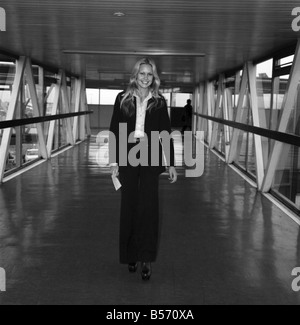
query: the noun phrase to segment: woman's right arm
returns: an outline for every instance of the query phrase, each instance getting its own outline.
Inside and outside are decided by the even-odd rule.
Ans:
[[[111,121],[110,127],[109,142],[109,162],[111,169],[111,173],[116,176],[118,176],[119,168],[118,166],[119,162],[119,125],[121,121],[121,95],[120,93],[117,97],[115,102],[113,115]]]

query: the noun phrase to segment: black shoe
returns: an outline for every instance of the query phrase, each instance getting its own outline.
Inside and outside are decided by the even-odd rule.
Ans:
[[[146,262],[142,263],[142,267],[141,272],[142,278],[145,282],[146,281],[150,280],[152,274],[152,270],[151,263],[144,263]]]
[[[138,267],[138,263],[129,263],[128,268],[130,273],[136,273]]]

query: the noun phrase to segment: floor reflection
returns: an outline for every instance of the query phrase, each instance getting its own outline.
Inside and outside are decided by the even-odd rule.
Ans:
[[[0,266],[7,271],[7,292],[0,295],[0,304],[199,304],[300,304],[300,297],[291,288],[292,279],[291,272],[296,266],[300,267],[300,228],[281,211],[211,153],[205,150],[205,174],[200,178],[185,178],[181,167],[178,183],[171,186],[165,174],[161,178],[160,196],[162,221],[159,259],[154,266],[154,277],[147,288],[143,288],[139,277],[129,277],[125,269],[118,264],[118,238],[120,193],[114,191],[107,167],[100,168],[94,155],[102,142],[95,137],[89,141],[56,157],[0,187]],[[179,137],[175,145],[177,157],[182,156],[183,148]]]

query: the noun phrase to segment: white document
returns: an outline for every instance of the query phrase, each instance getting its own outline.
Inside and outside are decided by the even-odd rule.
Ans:
[[[116,176],[112,175],[112,177],[111,175],[114,186],[117,192],[122,186],[119,180]]]

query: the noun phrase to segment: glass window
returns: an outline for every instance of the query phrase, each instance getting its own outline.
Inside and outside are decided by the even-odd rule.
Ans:
[[[36,124],[27,124],[29,125],[21,126],[20,128],[22,143],[22,163],[24,164],[32,161],[39,158],[39,142],[37,128]],[[36,117],[32,103],[32,99],[30,94],[27,74],[25,72],[23,79],[23,86],[21,89],[20,98],[21,96],[21,108],[20,115],[22,119],[24,119]],[[33,70],[35,84],[38,84],[38,67],[34,67]],[[19,127],[15,128],[19,130]]]
[[[264,79],[271,78],[272,78],[273,74],[273,59],[270,59],[270,60],[263,62],[257,65],[257,77],[260,77]]]
[[[292,107],[292,108],[288,125],[287,129],[287,133],[298,135],[300,135],[300,81],[298,84],[298,88],[297,93],[294,99],[294,103]]]
[[[10,101],[11,94],[12,90],[12,86],[14,81],[15,72],[16,70],[15,63],[7,61],[8,62],[2,61],[0,63],[0,121],[5,121]]]
[[[187,103],[187,100],[190,99],[192,100],[192,94],[182,93],[173,93],[172,96],[172,101],[171,106],[174,107],[185,107]]]
[[[123,91],[121,90],[115,90],[101,89],[100,92],[100,105],[114,105],[116,100],[117,95],[121,92]]]
[[[88,106],[89,105],[100,105],[100,90],[98,89],[86,89],[87,99]]]
[[[243,74],[243,70],[240,70],[236,75],[235,85],[234,100],[234,104],[235,108],[237,108],[238,104],[239,97],[240,91],[242,80]],[[234,121],[236,116],[234,114]],[[236,109],[235,111],[236,114]]]
[[[260,127],[263,128],[270,129],[272,122],[272,102],[273,80],[273,65],[274,59],[269,60],[261,63],[257,65],[257,76],[256,80],[258,101],[258,108]],[[270,149],[271,145],[271,141],[266,141],[266,139],[262,139],[263,153],[268,153]],[[264,159],[265,166],[268,162]],[[251,134],[250,137],[254,137]]]
[[[220,153],[224,156],[225,156],[225,126],[221,124],[218,125],[217,136],[217,140],[215,148]]]
[[[19,151],[16,149],[20,147],[19,146],[17,147],[17,133],[15,127],[12,131],[12,134],[9,146],[9,150],[7,159],[6,161],[5,172],[7,172],[17,167],[20,167],[22,163],[20,160],[21,155]]]
[[[273,99],[272,110],[270,113],[270,129],[272,130],[276,130],[278,129],[281,113],[284,99],[287,89],[289,75],[286,75],[274,78],[273,83]]]
[[[256,167],[255,152],[255,148],[254,135],[250,133],[244,131],[240,131],[237,148],[237,153],[239,154],[238,161],[239,166],[243,169],[248,173],[254,177],[256,177]],[[250,107],[250,98],[249,91],[247,90],[242,111],[242,123],[244,124],[253,126],[253,120],[252,111]]]
[[[170,107],[171,103],[171,93],[163,93],[163,95],[167,102],[168,107]]]
[[[285,144],[281,153],[279,162],[277,166],[275,176],[273,182],[272,190],[279,196],[288,200],[300,211],[300,162],[299,147],[295,147],[291,145]],[[292,66],[294,59],[294,54],[280,59],[275,62],[278,67],[277,74],[273,81],[273,99],[271,117],[271,129],[277,130],[282,116],[284,99],[287,91],[288,82],[290,77],[289,70],[288,68]],[[289,108],[291,111],[290,117],[286,132],[293,134],[300,135],[300,84],[299,82],[297,93],[295,97],[293,106]]]
[[[272,89],[273,65],[273,59],[270,60],[257,65],[257,86],[258,104],[260,120],[260,127],[266,128],[269,127],[270,121],[271,111]]]
[[[9,107],[12,90],[12,87],[14,80],[16,69],[15,63],[8,60],[6,62],[5,58],[1,58],[0,67],[0,121],[4,121],[7,120],[7,115]],[[9,148],[8,156],[6,162],[5,171],[8,171],[16,167],[18,163],[16,153],[16,135],[14,130],[13,132]],[[4,130],[0,130],[0,146],[2,143],[2,138]]]
[[[282,58],[278,61],[278,65],[282,68],[287,67],[292,65],[294,60],[294,55],[292,55]]]
[[[280,157],[280,161],[277,167],[272,189],[281,196],[285,197],[295,205],[298,210],[300,210],[300,152],[299,147],[296,147],[286,144]]]
[[[230,120],[234,120],[236,111],[235,109],[235,105],[236,91],[237,82],[239,79],[237,81],[236,75],[233,75],[225,80],[225,85],[227,93],[227,101],[228,115],[228,119]]]

